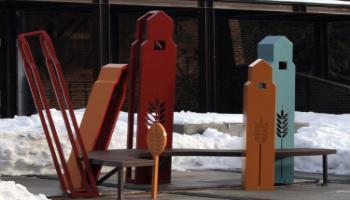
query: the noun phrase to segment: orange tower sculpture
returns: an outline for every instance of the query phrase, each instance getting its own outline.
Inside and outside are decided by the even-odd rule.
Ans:
[[[244,121],[245,129],[244,133],[245,151],[245,158],[243,161],[243,167],[242,180],[244,188],[248,190],[268,190],[273,189],[274,183],[274,164],[275,150],[274,145],[275,137],[275,102],[276,88],[272,80],[272,66],[262,59],[258,59],[249,66],[248,79],[244,86]]]

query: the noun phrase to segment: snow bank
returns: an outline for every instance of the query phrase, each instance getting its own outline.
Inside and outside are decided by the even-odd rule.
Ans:
[[[13,175],[36,174],[54,174],[55,172],[50,155],[38,116],[39,115],[33,115],[29,117],[16,117],[12,119],[0,119],[0,174]],[[308,113],[296,112],[296,121],[309,123],[309,127],[300,128],[295,136],[295,147],[313,147],[336,148],[338,153],[329,157],[329,168],[331,173],[338,174],[350,174],[350,128],[350,114],[339,115],[321,114],[309,112]],[[242,138],[229,135],[209,128],[203,134],[185,135],[174,133],[173,144],[174,148],[198,148],[221,149],[242,149]],[[199,157],[173,157],[173,170],[202,169],[215,168],[226,169],[235,169],[241,167],[241,158]],[[174,113],[175,123],[183,124],[188,123],[241,123],[243,119],[241,114],[226,114],[208,113],[204,114],[189,112],[180,112]],[[122,112],[117,123],[111,142],[110,148],[126,148],[127,118],[127,113]],[[321,159],[319,155],[318,157],[299,157],[295,159],[295,169],[300,171],[313,172],[317,172],[321,171]],[[55,110],[51,110],[61,137],[64,153],[68,159],[70,151],[70,145],[64,128],[64,124],[59,112]],[[82,118],[84,110],[80,109],[75,111],[78,122],[80,122]]]
[[[47,143],[41,125],[38,114],[27,117],[16,117],[12,119],[0,119],[0,174],[7,175],[50,174],[56,174]],[[117,124],[112,138],[110,148],[126,148],[126,142],[127,122],[122,120],[127,120],[127,113],[121,113],[120,119]],[[51,113],[54,119],[57,131],[59,133],[61,142],[65,157],[68,159],[71,150],[71,146],[65,128],[64,122],[59,111],[52,109]],[[82,120],[84,109],[80,109],[75,111],[76,118],[79,123]]]
[[[345,174],[350,175],[350,126],[350,114],[335,115],[333,114],[324,114],[308,112],[309,113],[296,112],[296,119],[299,121],[308,122],[310,126],[301,128],[295,136],[295,146],[298,147],[332,148],[337,149],[337,154],[328,157],[328,164],[330,173],[337,174]],[[313,172],[322,172],[322,161],[319,156],[317,157],[300,157],[295,159],[295,169],[300,171]]]
[[[210,149],[242,149],[242,138],[236,136],[232,136],[226,133],[219,132],[215,129],[209,128],[201,134],[189,135],[174,133],[173,138],[173,148],[187,148]],[[241,158],[209,157],[173,157],[173,169],[177,170],[198,169],[230,169],[241,168]]]
[[[198,124],[219,123],[240,123],[244,120],[242,114],[234,114],[204,113],[198,113],[187,111],[182,111],[180,112],[175,112],[174,115],[174,124]]]
[[[0,200],[47,200],[47,199],[43,194],[35,195],[34,195],[28,191],[25,187],[12,181],[1,181],[0,179]]]

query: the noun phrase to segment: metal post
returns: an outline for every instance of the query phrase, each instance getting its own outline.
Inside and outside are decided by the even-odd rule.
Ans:
[[[31,98],[29,87],[26,78],[24,70],[24,64],[22,59],[19,55],[21,50],[17,49],[16,52],[16,58],[17,62],[16,66],[17,70],[16,69],[17,89],[17,103],[16,114],[21,115],[27,115],[32,114],[35,108],[31,107],[29,102],[32,102],[32,96]],[[17,12],[16,16],[17,18],[17,33],[24,32],[25,32],[26,20],[26,15],[25,11],[21,11],[23,12]]]
[[[119,15],[118,11],[119,7],[110,10],[110,34],[109,32],[110,39],[109,43],[110,45],[110,61],[113,63],[119,63],[119,24],[118,26]]]
[[[124,181],[124,169],[125,168],[121,167],[118,172],[118,200],[119,200],[123,199],[123,195]]]
[[[205,101],[201,106],[202,111],[216,111],[216,91],[215,87],[216,83],[215,57],[215,12],[213,8],[213,0],[198,0],[198,7],[200,8],[199,17],[199,34],[200,40],[199,45],[200,55],[199,59],[200,67],[200,73],[202,85],[202,96]]]
[[[110,51],[111,53],[110,46],[110,7],[109,0],[98,0],[98,8],[97,12],[98,20],[98,33],[99,43],[98,47],[99,55],[99,66],[97,67],[101,67],[106,64],[110,63]]]
[[[326,186],[328,182],[328,164],[327,155],[322,155],[323,169],[323,184],[321,185]]]
[[[4,74],[4,70],[3,55],[5,52],[3,46],[3,41],[4,35],[3,30],[0,30],[0,117],[1,119],[4,112],[4,107],[2,102],[4,102],[4,95],[2,95],[3,88],[1,88],[5,85],[4,82],[5,78]],[[5,17],[1,12],[0,15],[0,26],[3,27],[4,27],[4,25],[2,19],[6,18]]]
[[[315,45],[316,53],[315,57],[316,67],[315,71],[317,76],[327,79],[329,75],[328,56],[328,39],[327,26],[327,22],[316,22],[314,31],[315,37]]]
[[[16,76],[17,72],[16,65],[16,56],[17,52],[16,50],[17,20],[17,16],[15,11],[6,11],[5,14],[5,26],[6,28],[5,33],[5,37],[2,41],[3,48],[5,58],[4,59],[2,68],[4,73],[1,74],[4,79],[2,82],[2,95],[3,117],[12,117],[16,114],[17,106],[17,100],[16,102],[17,96],[17,80]]]

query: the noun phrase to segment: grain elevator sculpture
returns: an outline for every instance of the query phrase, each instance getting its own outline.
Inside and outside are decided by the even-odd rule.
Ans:
[[[294,147],[295,119],[295,65],[293,62],[293,45],[285,36],[266,36],[258,45],[258,58],[263,59],[270,63],[273,69],[273,80],[277,88],[276,97],[276,126],[275,145],[276,149],[286,149]],[[289,184],[293,183],[294,169],[294,157],[280,159],[275,161],[275,183],[280,184]]]

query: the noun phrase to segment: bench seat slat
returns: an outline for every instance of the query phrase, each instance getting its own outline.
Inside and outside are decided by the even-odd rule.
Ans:
[[[152,166],[153,161],[149,159],[140,159],[143,158],[151,158],[151,154],[147,150],[127,149],[112,149],[114,150],[100,151],[93,151],[88,153],[88,158],[92,164],[101,165],[106,165],[119,167],[140,166]],[[226,157],[244,157],[244,150],[236,149],[169,149],[164,151],[163,156],[203,156]],[[291,149],[276,149],[275,157],[280,158],[295,156],[312,156],[333,154],[337,153],[335,149],[306,148],[305,148],[295,148]]]
[[[128,158],[127,156],[119,157],[119,155],[117,155],[112,158],[109,153],[108,155],[107,155],[99,153],[100,154],[95,154],[91,156],[88,156],[89,160],[90,160],[91,164],[98,165],[113,166],[118,168],[127,167],[139,167],[150,166],[154,166],[154,161],[150,159],[145,159],[133,157],[129,156]]]

